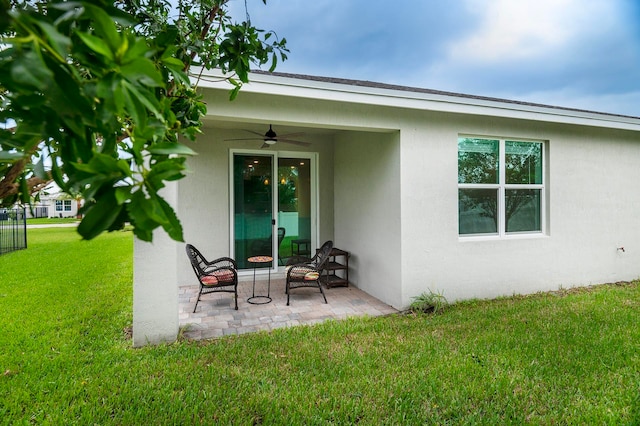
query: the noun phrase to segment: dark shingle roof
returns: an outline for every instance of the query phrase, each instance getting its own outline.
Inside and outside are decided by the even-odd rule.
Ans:
[[[634,116],[593,111],[575,108],[563,107],[513,100],[482,96],[471,95],[452,92],[398,85],[375,82],[370,81],[308,75],[276,72],[270,72],[258,70],[253,70],[252,73],[257,74],[296,79],[352,86],[357,87],[364,87],[407,92],[428,94],[440,96],[456,97],[466,99],[479,100],[517,105],[552,109],[560,111],[568,111],[602,115],[604,116],[640,119]]]

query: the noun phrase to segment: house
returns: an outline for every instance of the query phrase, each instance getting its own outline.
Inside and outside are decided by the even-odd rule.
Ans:
[[[76,199],[63,192],[54,184],[50,184],[40,195],[38,201],[33,204],[26,209],[26,218],[73,218],[77,217],[79,208],[82,206],[80,199]]]
[[[41,195],[39,204],[35,205],[34,216],[37,217],[60,218],[73,218],[77,217],[79,208],[81,207],[81,200],[75,198],[63,192],[55,184],[51,184]]]
[[[208,73],[199,84],[208,107],[201,138],[192,147],[200,154],[187,161],[191,171],[188,177],[166,188],[164,195],[176,208],[185,230],[185,239],[212,256],[231,255],[244,264],[250,241],[270,238],[284,221],[297,222],[296,238],[316,247],[329,238],[339,247],[350,252],[350,283],[398,309],[408,306],[412,297],[429,290],[443,293],[449,301],[526,293],[633,279],[640,277],[640,190],[640,118],[359,81],[281,74],[254,73],[235,101],[228,102],[229,86]],[[182,244],[174,243],[159,230],[152,244],[135,241],[134,304],[134,345],[174,340],[178,331],[177,286],[194,281]],[[277,133],[310,144],[302,145],[261,137],[270,127]],[[295,179],[296,199],[280,202],[280,188]],[[283,274],[275,258],[272,273]],[[300,247],[284,243],[288,250]]]

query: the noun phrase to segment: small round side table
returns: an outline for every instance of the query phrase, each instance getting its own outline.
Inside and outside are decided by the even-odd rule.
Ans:
[[[270,278],[271,264],[269,267],[268,284],[267,295],[255,295],[256,270],[260,264],[273,262],[273,257],[269,256],[254,256],[248,258],[247,261],[253,265],[254,272],[253,277],[253,281],[252,296],[247,299],[247,302],[253,304],[263,304],[270,303],[272,300],[270,296]]]

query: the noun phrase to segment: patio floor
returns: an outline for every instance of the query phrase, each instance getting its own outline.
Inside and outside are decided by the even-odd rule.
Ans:
[[[202,296],[195,313],[192,313],[198,293],[198,285],[181,286],[179,290],[179,317],[180,327],[185,329],[182,336],[196,340],[216,338],[228,335],[274,330],[278,328],[318,323],[330,319],[343,319],[354,316],[377,316],[396,313],[397,310],[362,291],[352,286],[344,287],[324,288],[328,303],[326,305],[318,289],[310,288],[295,289],[291,294],[290,306],[286,306],[285,282],[284,278],[272,278],[270,292],[272,302],[261,305],[250,304],[246,301],[252,294],[252,281],[240,281],[238,288],[238,310],[234,310],[233,293],[215,293]],[[267,280],[258,280],[256,284],[256,295],[267,294]]]

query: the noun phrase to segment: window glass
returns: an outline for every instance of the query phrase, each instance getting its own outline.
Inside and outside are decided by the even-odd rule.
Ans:
[[[495,184],[499,182],[498,166],[499,156],[499,140],[492,140],[469,138],[460,138],[458,142],[458,183]]]
[[[502,236],[511,233],[539,233],[543,231],[543,217],[545,184],[543,174],[544,142],[531,142],[461,137],[458,141],[458,183],[459,205],[459,235],[495,234]]]
[[[507,141],[505,143],[505,170],[507,184],[542,184],[542,143]]]
[[[540,220],[541,214],[541,191],[537,189],[521,189],[511,190],[509,189],[505,191],[505,210],[506,232],[524,232],[541,231],[541,224]]]
[[[55,200],[55,207],[56,211],[62,211],[63,209],[63,204],[62,200]]]
[[[72,207],[71,209],[72,205],[71,200],[64,200],[64,210],[67,211],[71,211]]]
[[[498,232],[497,224],[498,212],[498,190],[494,189],[459,189],[459,234],[494,234]]]

